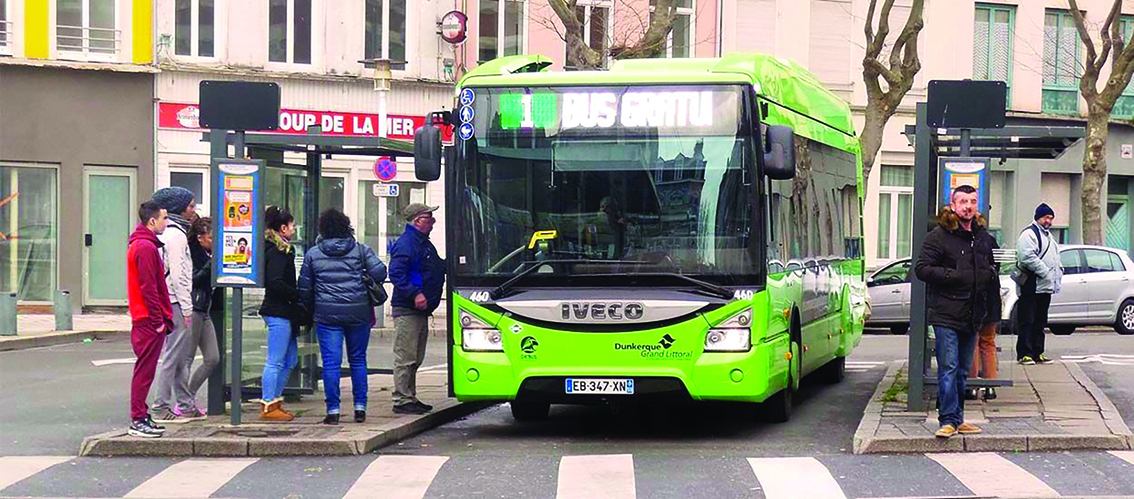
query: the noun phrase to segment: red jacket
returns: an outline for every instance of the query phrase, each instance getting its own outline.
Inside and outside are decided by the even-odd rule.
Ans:
[[[163,245],[155,234],[140,223],[130,238],[127,256],[128,298],[130,313],[133,321],[149,320],[172,327],[172,309],[165,277],[165,269],[159,250]]]

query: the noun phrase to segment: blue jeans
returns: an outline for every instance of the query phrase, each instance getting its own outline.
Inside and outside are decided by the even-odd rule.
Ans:
[[[287,319],[276,317],[264,316],[263,318],[268,328],[267,341],[267,355],[262,376],[262,400],[269,402],[281,396],[292,369],[297,363],[297,338],[292,335],[291,322]]]
[[[939,425],[952,424],[955,428],[964,422],[964,392],[966,388],[966,381],[971,367],[977,335],[973,332],[962,332],[955,329],[934,325],[936,347],[939,414]]]
[[[345,326],[316,324],[316,332],[322,357],[324,390],[326,397],[327,414],[340,414],[340,381],[344,338],[347,349],[347,355],[351,373],[353,402],[355,410],[365,411],[367,406],[368,385],[366,356],[370,332],[370,324],[364,324]]]

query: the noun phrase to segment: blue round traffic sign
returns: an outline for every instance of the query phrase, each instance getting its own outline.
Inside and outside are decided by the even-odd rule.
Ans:
[[[474,131],[474,126],[470,123],[463,123],[459,128],[459,135],[462,140],[468,140],[472,138]]]
[[[473,90],[468,88],[463,88],[460,94],[460,101],[462,105],[467,106],[471,105],[475,100],[475,94]]]
[[[464,123],[468,123],[473,121],[475,114],[474,109],[470,106],[462,107],[459,113],[461,122]]]
[[[397,163],[390,158],[385,156],[377,159],[374,165],[374,171],[377,178],[382,181],[391,181],[397,176]]]

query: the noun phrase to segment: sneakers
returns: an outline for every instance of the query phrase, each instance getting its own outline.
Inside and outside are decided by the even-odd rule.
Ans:
[[[964,398],[967,400],[978,400],[978,389],[966,389]]]
[[[144,438],[158,438],[162,436],[163,432],[150,425],[150,418],[145,419],[140,419],[133,421],[127,431],[127,435]]]
[[[184,422],[202,421],[207,419],[207,415],[202,412],[199,408],[194,405],[189,410],[183,411],[181,415],[178,419]]]
[[[151,415],[147,414],[146,419],[147,422],[150,427],[156,430],[160,433],[164,433],[166,429],[165,427],[157,424],[153,419]]]
[[[189,422],[189,420],[177,414],[168,408],[160,410],[156,418],[151,418],[160,423],[169,424],[183,424]]]
[[[327,414],[322,422],[322,423],[326,425],[338,425],[340,418],[340,414]]]
[[[1048,358],[1043,354],[1039,354],[1036,359],[1036,363],[1041,364],[1050,364],[1054,363],[1054,360]]]
[[[409,414],[418,415],[425,414],[431,411],[432,407],[424,405],[419,402],[411,402],[399,405],[395,405],[392,409],[395,414]]]
[[[363,410],[354,410],[354,421],[357,423],[361,423],[365,422],[366,418],[366,412]]]
[[[942,426],[935,432],[935,436],[939,438],[950,438],[954,436],[958,433],[956,428],[953,425],[947,424]]]
[[[422,408],[427,412],[429,412],[433,410],[433,406],[424,403],[418,400],[419,401],[415,401],[415,404]]]
[[[969,423],[963,423],[955,430],[959,433],[964,435],[979,434],[983,432],[983,430],[976,426]]]
[[[260,418],[262,421],[283,422],[292,421],[295,416],[282,409],[282,399],[277,399],[270,402],[264,403],[262,400],[262,409]]]
[[[1031,365],[1036,365],[1036,362],[1032,357],[1028,356],[1024,356],[1018,360],[1018,364],[1027,366]]]

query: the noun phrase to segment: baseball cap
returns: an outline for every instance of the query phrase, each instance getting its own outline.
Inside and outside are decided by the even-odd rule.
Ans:
[[[434,207],[428,206],[422,203],[411,203],[402,212],[407,222],[411,222],[420,216],[427,213],[431,213],[437,210],[440,207],[432,206]]]

